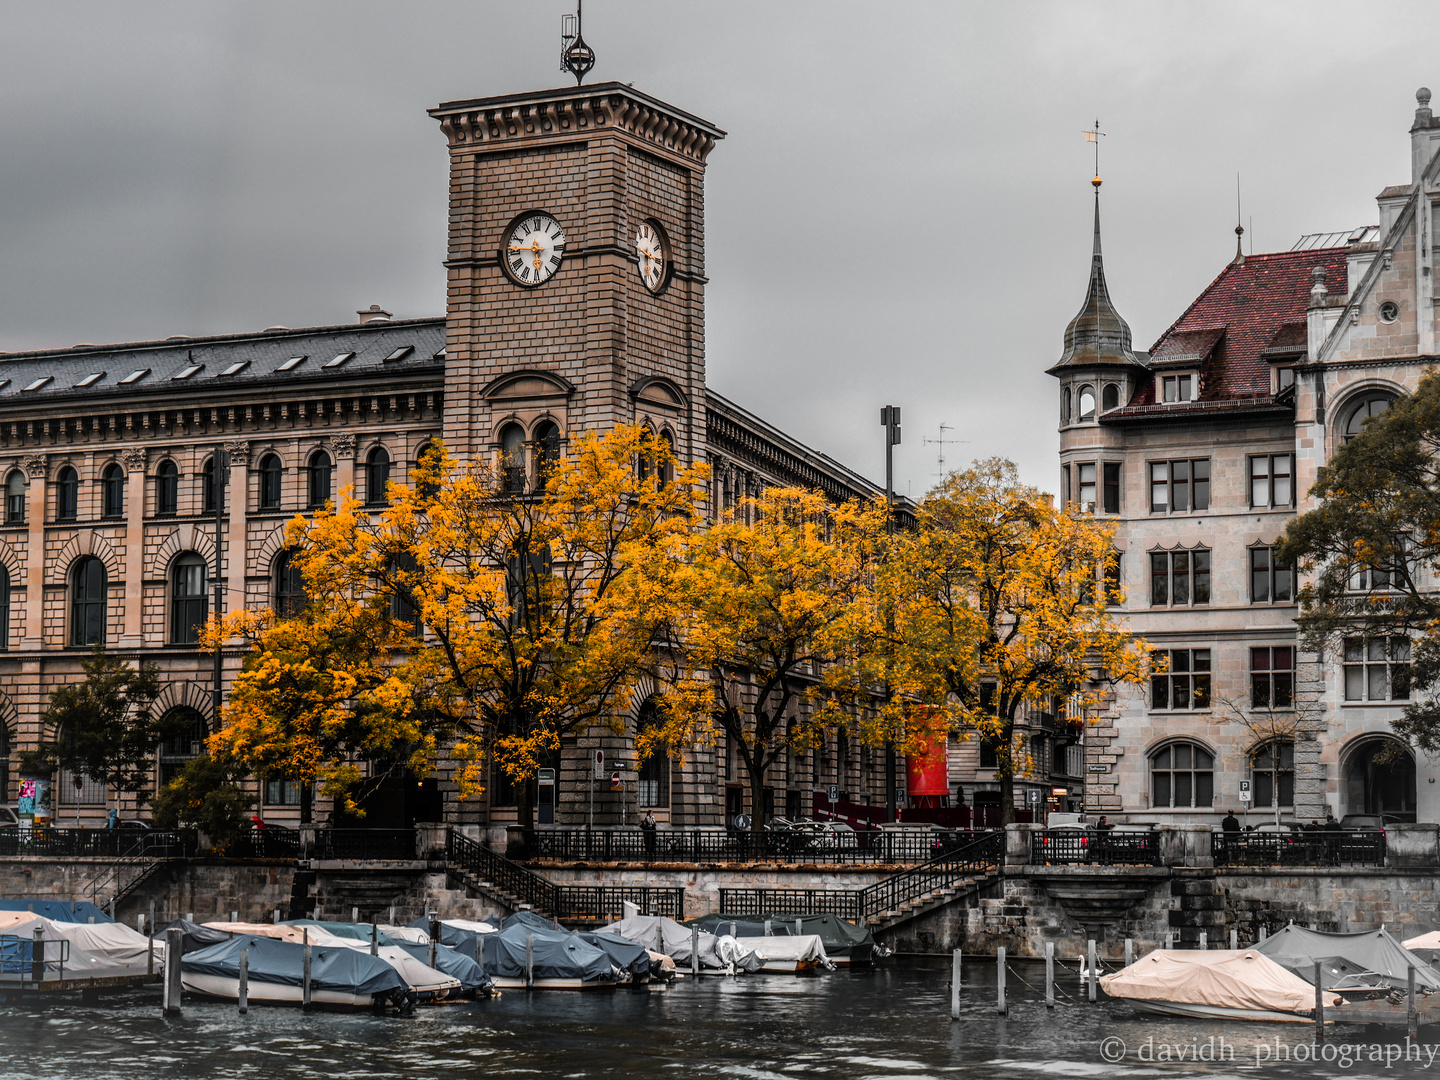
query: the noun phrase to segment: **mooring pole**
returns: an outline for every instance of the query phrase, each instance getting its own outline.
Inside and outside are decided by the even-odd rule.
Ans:
[[[1056,1003],[1055,994],[1055,946],[1053,941],[1048,941],[1045,947],[1045,995],[1047,1008],[1054,1008]]]
[[[772,920],[768,918],[764,922],[764,928],[763,933],[766,938],[772,936]]]
[[[1236,951],[1238,948],[1238,931],[1232,928],[1229,932],[1229,947],[1231,951]]]
[[[45,945],[42,926],[37,925],[33,932],[32,941],[32,952],[31,975],[32,981],[38,984],[42,982],[44,977],[44,965]]]
[[[278,925],[281,921],[280,915],[281,915],[280,909],[278,907],[273,910],[273,922]]]
[[[146,929],[148,939],[147,960],[147,978],[154,978],[154,958],[153,954],[155,930],[155,903],[152,899],[149,906],[149,914]]]
[[[1321,963],[1317,960],[1314,965],[1315,1005],[1315,1038],[1317,1042],[1323,1041],[1324,1035],[1324,1007],[1322,971]]]
[[[115,921],[115,901],[113,897],[109,900],[109,916],[112,922]],[[93,916],[91,920],[93,923]]]
[[[1416,982],[1415,969],[1414,965],[1409,965],[1407,972],[1407,1013],[1408,1035],[1411,1040],[1418,1038],[1418,1010],[1416,996]]]
[[[960,948],[955,948],[952,955],[952,968],[950,1014],[952,1020],[958,1020],[960,1013],[960,996],[962,965],[962,954]]]
[[[700,940],[699,935],[700,931],[698,926],[692,926],[691,943],[691,973],[693,977],[698,977],[700,973]]]
[[[303,949],[302,958],[302,1009],[307,1011],[311,1008],[312,992],[312,949],[308,935],[308,926],[302,929],[302,945]]]
[[[430,924],[430,938],[428,954],[429,966],[434,969],[436,960],[436,947],[441,934],[441,924],[438,917],[432,917]]]
[[[729,925],[730,927],[730,937],[738,937],[737,928],[737,924],[735,921],[731,921]]]
[[[1124,964],[1127,968],[1133,964],[1133,939],[1126,938],[1124,944]]]
[[[248,985],[249,947],[244,947],[241,951],[239,963],[238,988],[238,1009],[239,1015],[246,1015],[248,1011]]]
[[[485,935],[478,932],[475,936],[475,959],[483,973],[485,962]]]
[[[1208,949],[1208,939],[1207,932],[1202,929],[1199,933],[1198,947],[1200,951],[1204,951]]]
[[[997,1013],[1002,1016],[1007,1015],[1006,994],[1006,949],[1002,946],[997,949]]]
[[[181,1012],[181,983],[182,931],[177,928],[167,929],[164,960],[165,972],[163,995],[163,1016],[179,1016]]]
[[[527,989],[533,988],[533,933],[527,931],[526,936],[525,965],[525,984]]]
[[[371,927],[370,955],[374,956],[378,956],[378,928],[376,924],[372,922]]]
[[[1263,942],[1267,939],[1267,928],[1262,924],[1259,929],[1258,934],[1258,941]]]
[[[1173,949],[1173,944],[1174,936],[1172,932],[1167,932],[1165,935],[1165,949],[1169,950]]]
[[[1089,939],[1087,948],[1088,960],[1088,1000],[1093,1003],[1097,1000],[1098,972],[1098,965],[1095,939]]]

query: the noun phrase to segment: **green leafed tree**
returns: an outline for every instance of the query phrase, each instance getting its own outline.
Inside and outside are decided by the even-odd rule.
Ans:
[[[204,832],[218,848],[222,848],[236,838],[245,826],[246,816],[256,803],[255,797],[247,794],[242,786],[248,772],[245,766],[230,759],[203,754],[188,761],[178,776],[157,794],[152,811],[152,823],[159,829],[196,828]]]

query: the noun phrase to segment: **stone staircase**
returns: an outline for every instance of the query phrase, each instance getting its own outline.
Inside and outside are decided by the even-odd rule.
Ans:
[[[458,884],[467,897],[473,899],[475,894],[499,908],[504,909],[504,914],[508,915],[523,910],[536,910],[532,904],[512,892],[484,879],[481,875],[467,868],[452,864],[447,867],[446,875],[448,883],[452,885]],[[551,914],[545,911],[540,914]]]
[[[894,909],[868,916],[863,922],[875,934],[896,928],[913,919],[960,900],[968,900],[986,890],[1000,879],[999,870],[977,873],[954,882],[948,886],[924,893],[902,902]]]

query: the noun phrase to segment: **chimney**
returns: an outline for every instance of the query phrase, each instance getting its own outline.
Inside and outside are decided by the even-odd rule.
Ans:
[[[1412,185],[1419,184],[1424,173],[1440,146],[1440,125],[1430,110],[1431,90],[1422,86],[1416,93],[1417,107],[1413,124],[1410,130],[1412,147]]]
[[[372,303],[368,309],[356,311],[362,325],[377,321],[389,321],[391,317],[391,313],[383,309],[377,304]]]

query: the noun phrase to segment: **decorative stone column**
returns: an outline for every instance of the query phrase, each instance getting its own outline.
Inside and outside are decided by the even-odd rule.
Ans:
[[[143,645],[142,611],[142,582],[144,574],[144,536],[143,529],[146,489],[146,450],[141,447],[130,447],[121,451],[120,458],[126,473],[125,513],[126,523],[122,574],[127,586],[121,637],[119,642],[120,648],[137,648]]]
[[[245,563],[247,551],[246,534],[248,509],[250,445],[248,441],[232,441],[224,444],[229,466],[229,475],[226,493],[225,557],[220,560],[227,587],[223,593],[226,611],[237,610],[244,607],[247,570]]]
[[[355,477],[355,461],[356,435],[351,432],[341,432],[331,436],[328,440],[335,459],[335,483],[332,489],[332,498],[338,507],[342,493],[348,486],[354,493]]]
[[[45,567],[45,532],[48,461],[45,454],[34,454],[24,459],[23,466],[28,477],[27,498],[27,522],[28,530],[25,575],[26,593],[24,626],[19,647],[25,651],[43,648],[43,610]],[[52,643],[55,648],[63,647],[63,640]]]

